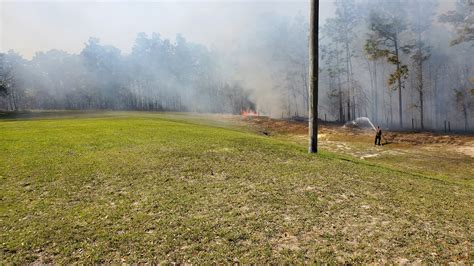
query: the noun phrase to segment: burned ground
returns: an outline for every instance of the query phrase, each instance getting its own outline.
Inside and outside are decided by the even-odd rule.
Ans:
[[[382,147],[374,146],[374,132],[370,130],[345,127],[339,124],[321,122],[318,131],[319,144],[321,149],[330,151],[342,155],[360,159],[381,165],[445,180],[448,179],[455,182],[472,182],[474,178],[474,136],[467,134],[448,134],[441,132],[418,132],[384,131]],[[252,117],[226,116],[225,118],[245,127],[257,133],[265,131],[275,138],[296,143],[303,146],[307,144],[307,122],[273,119],[266,117]]]

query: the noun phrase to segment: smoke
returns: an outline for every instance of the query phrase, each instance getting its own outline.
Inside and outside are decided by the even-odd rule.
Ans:
[[[265,114],[280,114],[280,97],[273,92],[279,81],[274,76],[279,75],[269,68],[270,62],[259,55],[268,48],[254,46],[254,42],[263,44],[254,30],[257,24],[262,24],[262,17],[270,18],[289,17],[307,9],[307,1],[242,1],[238,2],[228,1],[211,2],[197,1],[177,2],[165,1],[159,2],[125,3],[121,2],[2,2],[2,28],[3,36],[0,49],[4,52],[12,49],[27,59],[33,59],[38,51],[62,50],[72,54],[80,54],[84,48],[84,44],[91,36],[100,39],[100,44],[113,46],[119,49],[122,55],[131,54],[137,33],[143,32],[148,34],[157,33],[164,39],[173,40],[177,34],[182,34],[188,42],[203,44],[217,56],[224,78],[252,90],[251,98]],[[167,79],[167,83],[173,82]]]
[[[105,108],[98,103],[103,101],[117,109],[128,108],[201,111],[220,112],[238,112],[240,108],[256,108],[259,113],[275,117],[307,116],[307,107],[308,1],[172,1],[128,3],[115,1],[97,2],[2,2],[1,31],[2,35],[0,51],[4,52],[13,49],[26,59],[17,64],[17,88],[22,87],[17,96],[22,100],[23,108],[44,108],[48,106],[84,108],[83,101],[96,101],[93,108]],[[338,19],[338,6],[351,0],[320,1],[320,78],[319,105],[320,117],[332,120],[348,120],[349,111],[352,117],[365,116],[380,125],[395,127],[398,117],[398,97],[395,90],[386,83],[395,66],[383,59],[370,60],[365,50],[366,41],[371,32],[369,16],[371,12],[396,14],[390,11],[394,4],[407,27],[401,35],[401,42],[407,45],[415,45],[417,38],[411,27],[419,16],[426,18],[427,28],[421,36],[430,52],[429,59],[423,63],[424,101],[424,120],[427,128],[442,129],[445,120],[450,121],[453,128],[466,129],[465,122],[472,126],[472,98],[469,94],[470,78],[473,74],[473,64],[468,55],[473,53],[471,45],[465,43],[450,48],[449,43],[455,36],[455,28],[438,20],[439,15],[456,9],[456,1],[419,0],[422,4],[433,3],[435,7],[423,9],[419,15],[409,10],[413,1],[365,0],[354,1],[356,20],[348,49],[351,58],[349,72],[346,66],[346,47],[326,30],[328,23]],[[402,90],[404,127],[420,126],[420,99],[418,91],[417,66],[413,63],[413,53],[401,54],[400,61],[410,69]],[[140,55],[135,51],[141,35],[143,41],[170,50],[169,57],[151,53]],[[90,47],[89,37],[99,38],[95,56],[86,57],[84,51]],[[179,55],[175,54],[180,38],[186,41]],[[44,94],[56,97],[56,102],[46,102]],[[192,65],[199,61],[199,67],[188,69],[185,63]],[[96,62],[96,58],[103,58],[103,64]],[[76,99],[69,106],[66,99]],[[94,70],[94,62],[102,67]],[[101,96],[115,99],[105,101]]]

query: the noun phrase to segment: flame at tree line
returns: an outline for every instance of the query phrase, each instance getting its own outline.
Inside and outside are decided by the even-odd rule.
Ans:
[[[251,109],[246,109],[248,110],[243,110],[241,111],[241,115],[245,117],[252,116],[259,116],[259,114],[255,111]]]

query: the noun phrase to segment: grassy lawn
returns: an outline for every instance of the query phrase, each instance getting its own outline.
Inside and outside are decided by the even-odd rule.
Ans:
[[[307,154],[305,146],[294,142],[260,135],[222,121],[206,123],[204,118],[174,114],[130,113],[86,114],[43,119],[26,119],[22,117],[0,120],[0,263],[54,262],[59,263],[155,262],[226,263],[236,261],[243,263],[299,262],[456,262],[473,263],[474,187],[472,179],[456,182],[421,174],[412,174],[404,168],[323,151],[317,156]]]

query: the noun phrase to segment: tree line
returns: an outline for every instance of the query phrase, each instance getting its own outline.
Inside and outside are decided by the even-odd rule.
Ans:
[[[368,116],[377,123],[400,128],[427,128],[427,121],[431,129],[440,129],[446,120],[450,120],[460,129],[468,130],[473,119],[472,114],[474,106],[474,61],[471,56],[474,52],[474,7],[471,0],[458,0],[455,5],[456,9],[437,16],[436,12],[439,4],[437,0],[386,0],[372,1],[336,0],[336,16],[325,24],[322,30],[327,39],[326,50],[327,54],[323,59],[327,76],[332,87],[329,96],[338,105],[336,118],[341,121],[346,121],[358,116]],[[366,70],[370,85],[361,86],[359,75],[354,73],[354,64]],[[445,25],[439,25],[445,23],[452,32],[443,32]],[[463,123],[455,123],[461,119]]]
[[[458,130],[473,130],[474,118],[472,114],[474,110],[474,4],[469,0],[455,0],[454,10],[438,12],[441,2],[437,0],[335,0],[335,14],[320,25],[320,76],[319,81],[320,107],[320,118],[336,121],[343,123],[359,117],[368,117],[380,125],[392,128],[409,128],[442,130],[446,121]],[[307,46],[308,26],[302,14],[293,18],[267,19],[264,34],[259,35],[265,37],[265,49],[258,50],[267,63],[275,79],[274,90],[279,92],[283,117],[307,116]]]
[[[80,54],[72,54],[58,50],[36,53],[32,60],[27,60],[13,50],[0,55],[0,109],[16,111],[30,109],[72,109],[77,110],[96,109],[121,110],[189,111],[224,113],[239,113],[243,110],[255,109],[255,105],[250,99],[250,91],[242,86],[240,82],[223,76],[218,55],[204,46],[186,41],[180,34],[173,42],[154,33],[150,36],[141,32],[136,38],[132,51],[129,55],[125,55],[116,47],[109,45],[102,45],[98,38],[89,38]]]
[[[13,51],[0,55],[0,109],[16,110],[27,109],[98,109],[188,111],[228,113],[238,113],[242,110],[258,108],[259,113],[275,117],[306,117],[308,110],[308,41],[309,29],[307,15],[303,12],[291,17],[270,13],[259,16],[246,31],[236,37],[233,47],[227,47],[225,52],[209,49],[205,46],[189,42],[179,35],[173,41],[161,38],[159,34],[138,34],[130,54],[124,54],[116,47],[101,44],[97,38],[90,38],[78,55],[56,50],[38,53],[30,60],[26,60]],[[334,0],[335,14],[320,25],[319,118],[343,123],[364,115],[383,127],[442,130],[447,123],[455,130],[473,130],[474,120],[474,25],[474,5],[472,0],[453,0],[452,10],[439,10],[448,1],[430,0]]]

